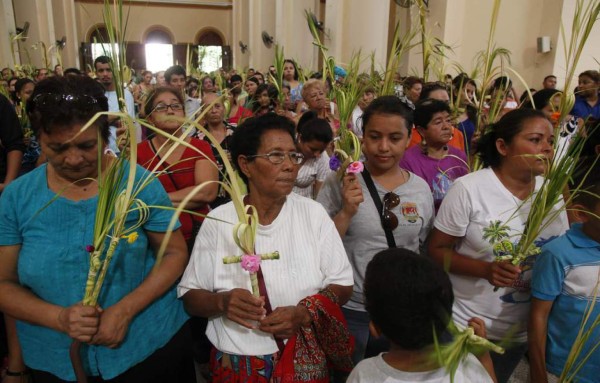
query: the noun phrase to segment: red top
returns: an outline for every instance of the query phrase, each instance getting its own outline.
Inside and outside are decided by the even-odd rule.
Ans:
[[[189,143],[204,154],[205,157],[193,149],[186,147],[179,161],[172,165],[165,161],[157,169],[156,167],[160,160],[150,140],[144,141],[137,145],[137,162],[143,167],[152,171],[161,172],[158,178],[167,193],[169,193],[195,185],[195,162],[208,158],[214,162],[215,158],[212,152],[210,145],[205,141],[199,139],[191,138]],[[186,240],[191,238],[193,228],[192,219],[202,223],[204,217],[192,216],[190,213],[182,213],[179,219],[182,226],[182,232]],[[203,214],[207,214],[209,210],[207,203],[201,207],[192,211]]]
[[[240,119],[243,119],[242,120],[247,118],[252,117],[252,112],[248,109],[247,109],[240,105],[239,104],[236,114],[228,118],[228,123],[237,125],[240,123]]]

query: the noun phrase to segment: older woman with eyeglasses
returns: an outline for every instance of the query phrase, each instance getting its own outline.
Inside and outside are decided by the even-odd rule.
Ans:
[[[155,134],[151,139],[141,142],[138,146],[137,162],[144,167],[154,172],[159,173],[158,178],[167,192],[172,203],[176,208],[196,186],[208,181],[218,181],[218,173],[211,147],[206,141],[183,135],[184,126],[181,121],[185,116],[184,103],[181,93],[170,87],[162,87],[156,89],[149,97],[145,107],[145,111],[148,121],[161,131],[181,138],[196,149],[176,143],[161,134]],[[217,196],[218,186],[216,182],[207,185],[195,194],[193,198],[188,202],[185,208],[200,214],[207,214],[209,210],[208,206]],[[190,252],[196,234],[204,218],[200,216],[193,216],[188,213],[181,213],[180,218],[182,230]]]
[[[355,282],[352,296],[343,309],[351,331],[357,341],[353,358],[355,363],[367,357],[376,355],[388,347],[381,339],[373,339],[369,334],[369,317],[365,309],[363,285],[367,265],[376,253],[391,247],[400,247],[419,252],[426,238],[433,219],[433,199],[428,186],[420,177],[400,168],[399,164],[403,157],[410,136],[413,123],[413,113],[409,105],[394,96],[384,96],[374,100],[365,110],[363,116],[363,129],[362,152],[365,158],[365,169],[361,175],[347,174],[341,182],[336,175],[329,176],[317,198],[334,220],[353,268]]]
[[[286,376],[286,371],[298,371],[315,378],[326,379],[328,375],[328,360],[347,361],[342,367],[351,368],[349,336],[345,331],[342,313],[338,306],[348,301],[352,288],[352,271],[334,224],[319,203],[292,193],[299,167],[305,157],[296,150],[294,124],[287,118],[272,113],[246,120],[234,133],[230,145],[232,159],[249,191],[243,202],[254,207],[258,217],[255,253],[262,254],[279,251],[279,259],[261,262],[257,272],[261,298],[252,295],[249,274],[238,264],[223,264],[223,257],[242,254],[232,238],[232,226],[238,219],[233,202],[223,205],[211,212],[202,227],[188,266],[180,284],[179,293],[189,314],[209,318],[207,334],[215,348],[211,355],[212,381],[267,382],[273,377],[298,380],[296,376]]]
[[[430,99],[438,100],[450,104],[450,96],[447,85],[445,83],[437,82],[429,82],[424,84],[418,101]],[[461,131],[452,127],[452,136],[448,144],[464,152],[465,150],[465,145],[464,136]],[[409,144],[409,148],[414,146],[420,144],[422,138],[420,134],[416,134],[417,132],[416,127],[414,127]]]
[[[414,117],[415,128],[422,139],[421,144],[407,149],[399,166],[414,173],[425,180],[429,186],[433,195],[436,212],[454,180],[467,174],[469,170],[466,156],[464,152],[449,145],[453,130],[450,106],[441,100],[427,99],[417,102]]]

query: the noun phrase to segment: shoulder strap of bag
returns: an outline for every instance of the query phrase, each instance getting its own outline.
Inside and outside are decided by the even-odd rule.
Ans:
[[[363,178],[368,189],[374,202],[380,217],[380,222],[385,233],[387,242],[389,248],[397,248],[395,241],[392,231],[383,225],[382,217],[383,211],[383,205],[373,181],[368,171],[365,167],[362,173]]]

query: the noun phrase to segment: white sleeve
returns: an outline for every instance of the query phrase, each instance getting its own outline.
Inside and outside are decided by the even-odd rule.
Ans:
[[[439,230],[449,235],[456,237],[465,237],[467,228],[471,220],[472,204],[471,197],[468,191],[461,182],[455,182],[446,195],[443,200],[435,220],[434,227]]]
[[[344,286],[354,286],[353,273],[344,246],[337,230],[332,220],[327,215],[323,209],[319,207],[321,213],[319,219],[321,223],[319,232],[320,268],[324,276],[324,287],[330,284],[334,284]]]
[[[332,172],[329,167],[329,157],[326,152],[323,152],[317,163],[317,171],[316,180],[320,182],[323,182],[328,176]]]
[[[196,238],[190,259],[178,287],[178,297],[181,297],[190,290],[195,289],[201,289],[213,292],[214,288],[214,279],[215,271],[214,258],[217,254],[216,241],[218,234],[216,229],[218,221],[210,219],[205,219]]]

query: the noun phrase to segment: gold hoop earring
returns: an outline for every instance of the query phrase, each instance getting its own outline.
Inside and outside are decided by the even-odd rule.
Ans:
[[[426,140],[423,138],[420,144],[421,146],[422,153],[425,155],[428,155],[428,149]]]

